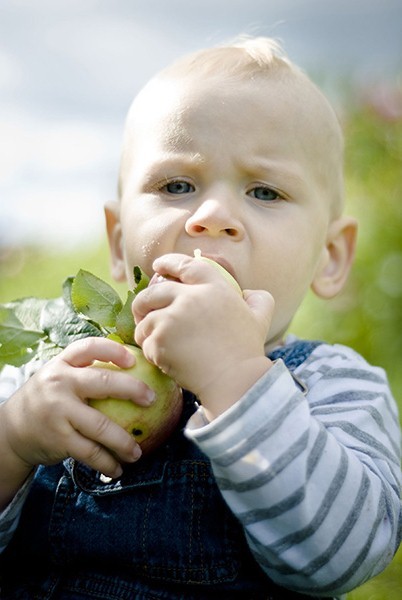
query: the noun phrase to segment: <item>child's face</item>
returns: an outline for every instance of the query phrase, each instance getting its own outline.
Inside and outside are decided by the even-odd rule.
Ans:
[[[159,256],[171,252],[192,255],[196,248],[226,265],[244,289],[266,289],[275,298],[275,312],[269,340],[279,339],[287,327],[316,274],[326,260],[326,240],[330,216],[330,201],[324,187],[321,169],[317,168],[322,160],[319,132],[304,122],[314,118],[305,107],[298,107],[291,91],[275,80],[265,89],[253,82],[243,84],[236,89],[214,88],[205,81],[193,81],[188,85],[173,81],[155,83],[137,103],[130,120],[130,135],[123,165],[123,188],[120,206],[115,210],[117,221],[110,226],[115,277],[122,279],[125,275],[132,284],[132,267],[138,263],[147,273],[152,273],[152,261]]]

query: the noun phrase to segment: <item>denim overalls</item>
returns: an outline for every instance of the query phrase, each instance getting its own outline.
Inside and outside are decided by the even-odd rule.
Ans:
[[[194,397],[185,391],[185,405],[181,424],[167,443],[152,454],[127,467],[119,480],[107,481],[98,473],[71,459],[50,467],[39,467],[23,511],[17,532],[1,559],[1,599],[42,600],[48,599],[71,600],[214,600],[256,600],[301,599],[305,596],[279,588],[263,572],[251,555],[241,526],[226,505],[216,485],[208,458],[183,435],[183,427],[195,408]],[[282,358],[291,370],[310,354],[318,342],[297,342],[273,352],[271,359]]]

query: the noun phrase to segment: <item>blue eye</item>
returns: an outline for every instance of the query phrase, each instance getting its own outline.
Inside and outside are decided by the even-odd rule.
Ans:
[[[266,202],[274,201],[280,199],[281,197],[278,192],[268,187],[262,186],[257,186],[252,189],[249,193],[252,197],[258,200]]]
[[[172,194],[180,195],[181,194],[186,194],[194,191],[195,190],[194,186],[185,181],[173,181],[166,184],[163,188],[167,193]]]

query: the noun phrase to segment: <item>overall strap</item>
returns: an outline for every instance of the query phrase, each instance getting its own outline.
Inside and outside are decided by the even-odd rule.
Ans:
[[[323,343],[322,341],[301,340],[297,339],[289,344],[277,348],[267,355],[272,360],[282,359],[289,370],[292,371],[302,364],[311,354],[315,348]]]

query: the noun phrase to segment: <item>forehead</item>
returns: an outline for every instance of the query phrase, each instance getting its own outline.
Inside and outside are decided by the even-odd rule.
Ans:
[[[330,189],[336,203],[342,196],[342,137],[334,112],[324,97],[305,77],[291,76],[276,74],[238,80],[219,77],[197,78],[193,76],[179,77],[157,77],[148,84],[136,98],[128,115],[123,154],[121,177],[125,178],[128,168],[138,161],[143,162],[159,149],[163,153],[188,151],[194,153],[200,152],[200,145],[213,147],[223,153],[241,153],[254,152],[288,157],[299,162],[301,169],[310,170],[323,189]]]
[[[218,130],[233,138],[237,137],[245,139],[265,137],[265,139],[273,138],[276,134],[287,135],[302,142],[307,137],[316,136],[319,132],[315,125],[315,120],[307,93],[301,88],[274,78],[259,80],[227,81],[220,79],[199,79],[187,77],[183,80],[177,79],[156,79],[143,90],[134,102],[130,111],[127,126],[131,143],[135,146],[141,144],[142,153],[146,144],[157,142],[166,145],[166,149],[174,148],[177,143],[184,144],[196,141],[195,137],[203,137],[208,134],[212,136]]]

